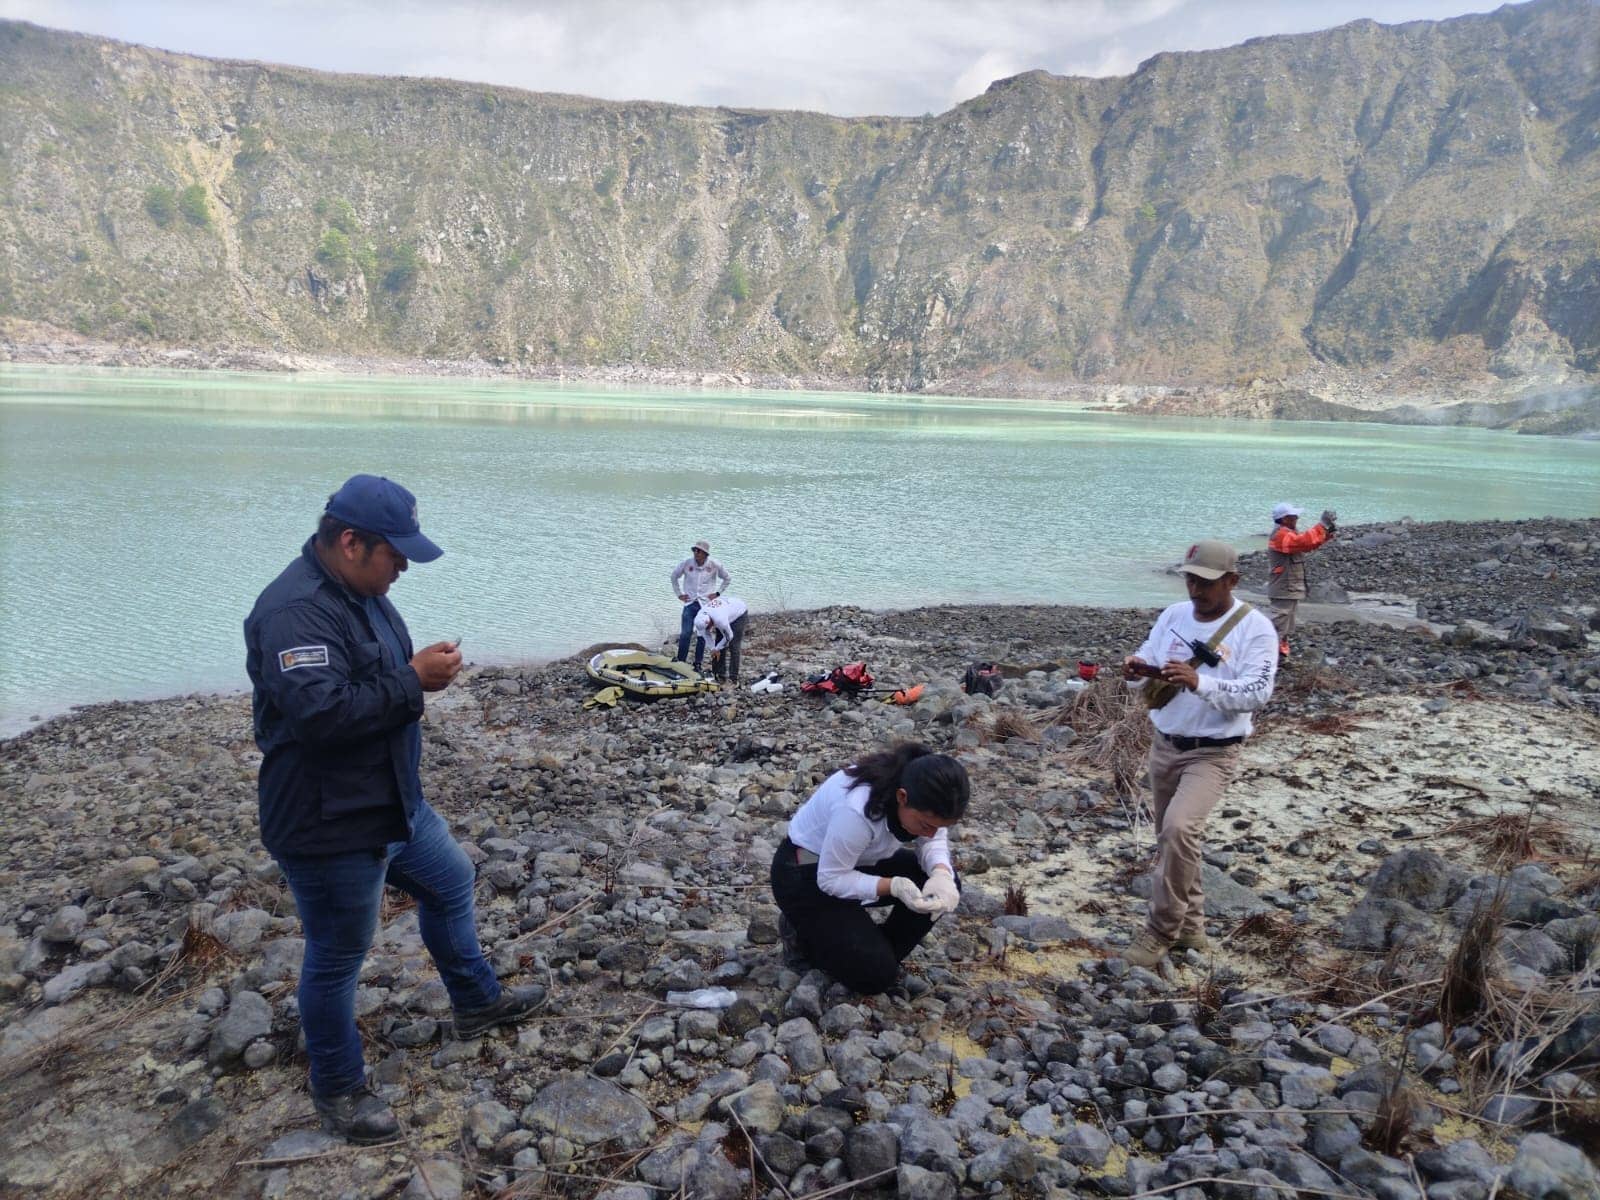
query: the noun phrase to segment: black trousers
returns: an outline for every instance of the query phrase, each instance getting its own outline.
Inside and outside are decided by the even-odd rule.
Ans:
[[[921,942],[934,924],[934,915],[917,913],[887,896],[868,905],[824,893],[817,884],[818,865],[797,863],[795,845],[785,837],[775,854],[770,873],[775,902],[799,933],[802,950],[811,963],[856,992],[875,995],[892,987],[898,977],[899,963]],[[878,863],[859,864],[857,869],[866,874],[883,877],[908,876],[920,889],[928,877],[913,850],[905,849]],[[866,909],[892,905],[892,911],[881,925],[874,921]]]
[[[720,681],[725,679],[733,684],[738,684],[742,655],[742,644],[749,614],[743,614],[730,624],[730,639],[715,663],[713,669],[715,678]]]

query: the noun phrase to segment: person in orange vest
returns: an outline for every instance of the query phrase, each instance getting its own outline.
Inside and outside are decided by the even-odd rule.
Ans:
[[[1271,602],[1271,619],[1279,638],[1279,661],[1286,660],[1290,653],[1290,637],[1295,627],[1298,603],[1308,595],[1304,563],[1305,554],[1319,548],[1335,535],[1337,513],[1324,509],[1319,523],[1304,532],[1297,531],[1297,522],[1302,510],[1287,502],[1279,502],[1273,510],[1274,529],[1268,541],[1269,576],[1268,595]]]

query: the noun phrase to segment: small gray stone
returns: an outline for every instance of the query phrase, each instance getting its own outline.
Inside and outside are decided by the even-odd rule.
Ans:
[[[950,1128],[951,1123],[931,1116],[916,1117],[902,1125],[900,1133],[900,1161],[955,1176],[962,1173],[960,1146]]]
[[[189,1147],[223,1124],[227,1110],[216,1097],[206,1097],[189,1102],[175,1113],[168,1127],[174,1142],[181,1148]]]
[[[44,1003],[51,1005],[60,1004],[74,996],[88,986],[109,981],[113,973],[109,963],[99,962],[74,963],[44,983],[42,991]]]
[[[744,1127],[753,1133],[775,1133],[782,1124],[785,1108],[783,1098],[774,1084],[763,1080],[726,1098],[720,1107],[737,1116]]]
[[[268,1146],[261,1156],[266,1159],[296,1158],[314,1155],[346,1144],[343,1139],[319,1130],[295,1130],[280,1137]]]
[[[489,1100],[472,1105],[467,1111],[464,1122],[467,1133],[480,1148],[490,1148],[502,1137],[516,1129],[517,1123],[515,1115],[510,1109],[496,1101]]]
[[[39,933],[45,942],[53,944],[72,944],[86,926],[87,920],[84,910],[76,905],[67,905],[58,909]]]
[[[1038,1171],[1037,1156],[1031,1144],[1020,1137],[1010,1137],[974,1158],[969,1165],[967,1174],[970,1181],[981,1186],[997,1181],[1012,1183],[1025,1183],[1034,1178]]]
[[[136,856],[113,864],[102,869],[96,876],[91,886],[92,894],[101,899],[112,899],[139,886],[146,876],[153,875],[159,871],[160,864],[155,858],[148,856]]]
[[[1183,1089],[1187,1082],[1188,1076],[1184,1067],[1176,1063],[1167,1063],[1154,1071],[1151,1075],[1151,1084],[1157,1089],[1164,1092],[1173,1092]]]
[[[418,1163],[406,1187],[401,1194],[401,1200],[460,1200],[463,1193],[463,1177],[460,1165],[453,1160],[441,1159],[428,1159]]]
[[[1103,1166],[1111,1150],[1111,1139],[1100,1126],[1079,1122],[1067,1135],[1062,1144],[1061,1156],[1074,1164],[1096,1168]]]
[[[218,1021],[211,1034],[207,1054],[208,1062],[214,1066],[226,1066],[237,1062],[249,1044],[271,1033],[272,1010],[268,1001],[258,993],[245,990],[235,995],[223,1017]]]

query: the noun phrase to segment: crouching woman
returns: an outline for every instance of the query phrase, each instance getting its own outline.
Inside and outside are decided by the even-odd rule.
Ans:
[[[945,831],[965,815],[970,793],[968,775],[959,761],[912,742],[865,756],[827,778],[795,814],[773,860],[770,876],[788,963],[797,967],[803,959],[859,993],[878,994],[895,985],[901,962],[927,934],[937,916],[955,910],[960,894]],[[866,909],[891,905],[887,919],[878,925]]]

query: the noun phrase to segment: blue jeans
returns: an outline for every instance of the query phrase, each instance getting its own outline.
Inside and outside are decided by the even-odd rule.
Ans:
[[[361,1085],[365,1075],[362,1047],[353,1009],[360,968],[375,936],[386,881],[417,899],[419,929],[457,1012],[492,1005],[500,996],[500,984],[481,951],[475,930],[474,867],[438,815],[424,801],[414,814],[412,839],[389,844],[383,851],[363,850],[324,856],[279,856],[278,860],[297,904],[306,940],[297,996],[310,1064],[311,1091],[319,1097],[335,1096]]]
[[[693,633],[693,622],[701,607],[700,600],[692,600],[683,607],[680,629],[680,635],[676,657],[680,661],[687,661],[687,653],[690,639]],[[698,636],[695,640],[695,655],[693,665],[696,671],[701,671],[705,649],[705,639]]]

